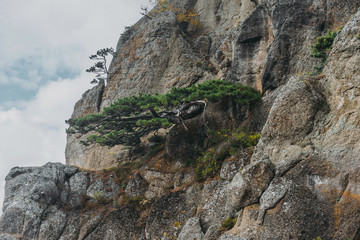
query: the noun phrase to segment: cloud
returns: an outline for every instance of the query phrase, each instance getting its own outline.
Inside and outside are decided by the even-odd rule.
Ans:
[[[25,89],[32,93],[47,82],[55,80],[59,77],[70,77],[93,64],[87,57],[99,49],[107,47],[115,47],[119,36],[126,25],[130,25],[140,18],[140,6],[149,0],[130,1],[126,0],[105,0],[101,1],[89,0],[56,0],[52,1],[40,0],[25,1],[17,0],[1,0],[0,17],[0,27],[1,31],[0,38],[0,88],[15,86],[19,89]],[[11,100],[4,98],[0,93],[0,103]],[[30,100],[24,97],[20,100]]]
[[[0,130],[1,134],[0,143],[0,163],[1,167],[0,176],[0,199],[3,199],[3,192],[4,180],[6,175],[12,167],[19,166],[37,166],[42,165],[47,162],[65,162],[64,153],[66,138],[65,130],[66,126],[64,120],[69,118],[72,112],[74,103],[80,98],[84,90],[88,88],[88,78],[85,74],[75,79],[59,79],[54,82],[50,82],[41,88],[35,98],[31,102],[23,103],[24,109],[20,110],[14,108],[7,110],[0,110]]]
[[[125,0],[74,0],[33,0],[29,1],[17,0],[0,0],[1,4],[0,13],[0,127],[0,210],[3,202],[5,176],[13,166],[39,166],[49,162],[65,162],[64,152],[66,140],[64,120],[70,117],[75,103],[84,91],[90,87],[91,75],[84,73],[85,69],[93,64],[87,57],[99,49],[107,47],[115,47],[119,36],[125,27],[135,23],[140,17],[140,6],[149,0],[142,0],[133,1]]]

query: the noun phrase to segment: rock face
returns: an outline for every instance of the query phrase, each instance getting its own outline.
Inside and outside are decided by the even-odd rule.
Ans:
[[[145,155],[133,156],[119,145],[110,149],[96,145],[85,147],[78,143],[87,135],[69,135],[66,153],[67,165],[52,163],[36,168],[13,168],[7,177],[6,193],[0,225],[0,239],[256,239],[360,239],[360,111],[359,107],[360,95],[360,2],[356,0],[313,0],[274,1],[270,0],[185,0],[174,3],[184,8],[192,8],[199,13],[200,26],[178,23],[173,11],[166,11],[151,18],[143,18],[121,37],[106,86],[102,83],[87,92],[75,106],[73,118],[99,112],[117,98],[139,93],[164,93],[172,87],[188,86],[214,77],[254,86],[263,93],[262,105],[239,107],[226,102],[210,105],[205,115],[185,122],[191,131],[185,131],[182,125],[175,126],[167,134],[166,142],[155,145],[149,145]],[[254,150],[243,149],[240,154],[227,158],[222,162],[219,177],[197,183],[195,170],[187,165],[210,145],[205,130],[205,125],[215,128],[240,127],[247,125],[254,131],[261,131],[261,139]],[[321,74],[314,76],[308,74],[319,61],[309,55],[316,38],[331,29],[337,29],[343,26],[334,42]],[[221,226],[224,221],[237,217],[236,224],[230,229]],[[99,171],[119,163],[124,167]],[[98,171],[82,170],[70,165],[74,165]],[[126,186],[123,181],[131,173]]]

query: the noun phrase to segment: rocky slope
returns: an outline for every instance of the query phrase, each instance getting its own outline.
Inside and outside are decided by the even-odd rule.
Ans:
[[[261,131],[261,138],[255,149],[243,149],[240,153],[226,159],[222,164],[219,176],[199,183],[194,169],[184,164],[194,159],[201,149],[206,149],[209,145],[202,117],[187,121],[188,132],[181,125],[171,128],[163,145],[146,145],[135,153],[120,146],[110,148],[93,145],[85,147],[78,142],[87,136],[77,134],[69,135],[66,153],[67,165],[52,163],[36,168],[15,168],[8,174],[3,214],[0,220],[0,239],[242,239],[312,239],[318,237],[325,239],[360,239],[360,125],[359,105],[360,87],[360,3],[356,0],[339,1],[303,0],[281,1],[263,0],[185,0],[175,2],[185,9],[194,8],[199,14],[200,26],[179,24],[173,11],[166,11],[151,18],[144,17],[120,38],[107,84],[102,83],[85,93],[76,105],[72,118],[98,112],[117,98],[141,92],[162,94],[174,86],[187,86],[215,78],[251,85],[263,93],[262,103],[255,106],[235,106],[227,102],[211,105],[204,116],[210,128],[222,129],[247,125],[254,131]],[[323,72],[314,76],[308,74],[319,61],[310,56],[315,39],[329,30],[338,29],[342,26],[326,62]],[[220,227],[224,220],[237,217],[235,225],[230,229]],[[132,173],[129,179],[122,179],[121,169]],[[225,144],[218,144],[215,149],[220,152]]]

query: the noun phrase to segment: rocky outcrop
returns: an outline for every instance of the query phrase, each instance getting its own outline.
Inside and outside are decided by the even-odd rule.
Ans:
[[[178,239],[181,240],[192,239],[196,240],[200,240],[204,237],[204,233],[203,233],[201,228],[199,218],[197,217],[193,217],[195,218],[190,218],[186,223],[179,235]]]
[[[98,92],[101,97],[100,105],[94,98],[94,104],[101,109],[109,105],[118,98],[140,93],[163,93],[174,87],[182,87],[187,86],[210,79],[217,78],[234,81],[253,86],[264,93],[264,106],[258,110],[261,116],[257,118],[258,123],[253,123],[257,128],[261,129],[266,120],[268,111],[271,106],[278,88],[285,84],[293,76],[297,73],[311,72],[313,67],[318,62],[311,55],[311,46],[316,38],[326,29],[336,28],[345,23],[358,4],[357,0],[341,1],[285,1],[275,2],[266,0],[262,1],[238,0],[234,1],[218,0],[210,3],[204,0],[174,1],[175,6],[186,8],[192,8],[199,13],[198,19],[200,26],[187,25],[187,28],[177,22],[176,16],[171,10],[156,14],[152,19],[145,17],[125,32],[119,40],[115,57],[112,62],[108,82],[103,92],[97,87],[91,91]],[[111,150],[96,145],[86,149],[77,143],[81,140],[85,140],[87,136],[77,136],[69,135],[66,151],[67,163],[87,168],[112,167],[119,158],[113,156],[114,152],[119,153],[120,149]],[[86,108],[88,96],[84,96],[75,107],[74,116],[80,116],[85,107],[88,114],[91,109],[97,112],[96,108]],[[101,163],[96,159],[104,159]]]
[[[194,8],[199,14],[200,27],[179,24],[174,13],[168,10],[152,18],[143,18],[120,39],[107,84],[104,88],[101,84],[86,93],[74,109],[74,117],[97,112],[117,98],[140,92],[161,93],[174,86],[186,86],[215,77],[251,85],[263,92],[263,104],[241,107],[228,101],[208,106],[203,116],[184,122],[190,131],[186,131],[183,125],[177,125],[168,132],[165,142],[146,145],[143,150],[133,149],[139,155],[129,154],[118,145],[110,149],[98,146],[83,146],[78,143],[85,135],[68,135],[67,165],[50,163],[38,168],[13,168],[7,177],[6,196],[0,224],[0,239],[7,239],[224,239],[313,239],[317,237],[324,239],[360,239],[360,179],[358,175],[360,168],[359,78],[360,74],[360,12],[354,12],[360,5],[357,0],[340,1],[336,0],[326,1],[218,0],[214,1],[188,0],[177,2],[184,7]],[[205,132],[206,127],[222,129],[245,126],[261,132],[261,138],[255,149],[241,149],[240,153],[225,159],[222,163],[219,176],[200,183],[191,164],[201,151],[210,146],[209,139]],[[335,29],[344,25],[335,40],[321,74],[314,76],[308,74],[319,61],[310,57],[314,39],[329,29]],[[224,220],[237,218],[233,228],[221,226]],[[97,169],[97,171],[81,170],[71,165]],[[220,144],[213,147],[219,152],[226,144]],[[99,170],[119,163],[118,168]]]
[[[262,195],[258,203],[243,208],[239,214],[240,222],[228,233],[223,235],[221,239],[246,239],[250,238],[261,239],[267,238],[286,239],[294,238],[305,239],[319,236],[325,239],[359,238],[359,219],[358,214],[349,214],[359,212],[359,191],[354,186],[358,184],[357,176],[359,160],[357,143],[358,129],[356,104],[359,69],[356,63],[359,57],[359,41],[355,34],[359,28],[360,12],[358,12],[345,26],[336,39],[323,73],[316,77],[303,76],[290,79],[278,95],[272,107],[267,121],[263,129],[261,141],[256,148],[252,161],[256,162],[266,155],[275,166],[276,170],[275,177],[269,186]],[[315,226],[304,219],[309,219]]]

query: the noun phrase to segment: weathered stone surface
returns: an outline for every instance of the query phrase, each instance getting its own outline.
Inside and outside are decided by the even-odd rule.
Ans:
[[[263,220],[266,210],[271,209],[269,208],[274,208],[282,198],[284,198],[288,188],[290,187],[291,183],[292,182],[285,182],[286,180],[282,178],[274,178],[267,189],[265,190],[260,199],[260,208],[257,220],[258,224],[262,225],[263,221]]]
[[[359,79],[360,71],[358,64],[360,58],[358,33],[360,28],[360,12],[358,12],[343,29],[335,40],[334,45],[324,70],[324,75],[320,82],[326,96],[327,103],[330,110],[329,114],[320,122],[313,141],[315,145],[321,149],[321,153],[330,161],[339,168],[350,169],[357,167],[358,163],[358,155],[360,151],[360,147],[359,142],[360,138],[359,125],[360,127],[359,116]]]
[[[21,235],[10,234],[4,233],[0,233],[0,239],[5,240],[19,240],[21,239]]]
[[[218,181],[214,180],[204,185],[200,198],[199,202],[197,204],[197,211],[196,215],[200,217],[201,221],[201,225],[205,231],[211,226],[214,225],[218,225],[222,223],[227,217],[227,213],[224,209],[226,205],[227,200],[226,189],[227,184],[228,186],[228,181]]]
[[[178,240],[202,240],[203,236],[204,238],[204,234],[202,231],[200,224],[200,219],[197,217],[193,217],[188,220],[182,229],[179,235]]]
[[[65,227],[67,223],[67,214],[62,211],[58,211],[60,210],[53,206],[48,209],[47,208],[45,219],[47,220],[42,221],[39,231],[38,235],[38,239],[59,239],[59,238],[62,234],[63,230]]]
[[[182,191],[174,192],[155,200],[151,207],[151,209],[147,219],[146,220],[146,228],[150,239],[159,239],[162,237],[177,238],[181,230],[182,226],[184,226],[187,220],[193,216],[191,209],[192,205],[188,205],[186,198],[186,193]]]
[[[125,190],[125,193],[130,197],[145,196],[146,191],[148,186],[148,182],[146,182],[144,178],[137,172],[130,178]]]
[[[6,184],[5,193],[7,201],[4,201],[3,214],[0,220],[0,232],[4,232],[4,238],[16,239],[21,236],[21,239],[76,239],[79,234],[82,222],[80,218],[81,214],[77,209],[85,208],[84,198],[93,197],[95,193],[100,193],[107,199],[114,197],[120,187],[114,183],[113,179],[107,180],[103,180],[99,178],[92,180],[95,176],[90,173],[80,172],[77,168],[59,163],[49,163],[41,167],[13,168],[6,178]],[[84,236],[88,234],[86,229]]]
[[[238,156],[227,159],[223,162],[220,171],[220,178],[226,180],[231,181],[235,175],[245,167],[250,161],[250,157],[247,151],[244,149]]]
[[[276,99],[271,109],[268,120],[263,129],[262,134],[263,140],[277,138],[283,140],[290,139],[295,142],[298,138],[302,138],[313,130],[313,120],[320,103],[319,95],[314,91],[310,84],[306,79],[296,78],[295,77],[290,79]]]
[[[351,29],[359,29],[358,13],[345,27],[336,39],[323,75],[316,79],[303,77],[310,93],[308,100],[305,93],[298,94],[300,103],[283,111],[279,111],[281,105],[291,104],[295,96],[286,95],[287,89],[293,89],[295,95],[302,87],[296,90],[294,80],[290,80],[280,93],[272,108],[267,122],[262,133],[262,139],[256,149],[253,160],[268,154],[272,162],[275,163],[277,176],[260,198],[260,206],[256,205],[244,208],[241,225],[236,227],[229,234],[225,234],[219,239],[230,239],[235,235],[237,239],[262,239],[266,238],[287,239],[291,238],[310,239],[318,236],[331,239],[347,238],[352,239],[357,238],[359,230],[357,226],[359,219],[349,212],[359,212],[359,208],[352,204],[358,204],[358,189],[349,187],[351,181],[356,182],[354,172],[358,167],[354,164],[360,159],[354,156],[358,151],[356,139],[358,135],[356,111],[357,107],[352,104],[356,102],[358,79],[352,78],[359,69],[355,63],[359,53],[353,50],[358,46],[354,33]],[[324,100],[316,99],[316,94],[311,94],[313,88],[321,89],[322,93],[330,107],[324,110]],[[264,218],[262,228],[256,227],[256,223],[261,223]],[[353,202],[344,209],[344,204],[348,201]],[[351,88],[352,93],[341,95]],[[307,223],[308,217],[316,226]],[[308,102],[307,106],[300,106],[302,102]],[[344,103],[346,98],[352,99],[346,104]],[[282,119],[288,119],[286,126]],[[307,127],[307,122],[311,123],[312,127]],[[347,113],[352,108],[351,115]],[[344,77],[347,81],[340,81]],[[350,188],[351,193],[346,192]],[[290,83],[294,86],[289,88]]]
[[[272,163],[268,160],[261,160],[263,161],[256,162],[249,165],[240,173],[237,173],[233,179],[227,187],[226,193],[227,195],[227,210],[230,211],[228,214],[235,210],[237,211],[244,207],[258,202],[263,192],[267,189],[275,174],[275,169]]]
[[[89,133],[84,135],[72,134],[67,136],[67,145],[65,153],[66,160],[66,164],[67,164],[87,169],[101,169],[108,168],[116,166],[120,162],[129,160],[128,151],[127,149],[124,149],[124,147],[119,145],[109,148],[106,146],[101,146],[98,144],[93,144],[89,146],[85,146],[79,142],[82,140],[86,141],[87,137],[93,133]]]
[[[50,206],[61,204],[60,197],[63,186],[63,184],[79,171],[75,168],[70,166],[66,166],[59,163],[49,163],[40,168],[31,167],[25,168],[13,168],[6,178],[5,197],[7,201],[5,200],[3,208],[3,215],[0,221],[0,231],[16,234],[21,234],[23,239],[32,239],[36,236],[41,235],[40,231],[43,218],[51,211]],[[51,214],[48,214],[52,217],[55,217]],[[60,222],[63,220],[57,218]],[[62,230],[58,229],[56,230],[60,232]],[[60,227],[61,223],[57,226]]]
[[[311,47],[315,38],[323,33],[324,29],[334,28],[348,21],[349,17],[359,5],[358,0],[349,0],[345,2],[340,0],[323,1],[297,0],[292,2],[284,1],[218,0],[210,2],[204,0],[174,1],[175,6],[182,8],[192,8],[199,13],[198,19],[201,27],[197,28],[189,24],[186,30],[177,22],[175,14],[170,11],[155,15],[152,19],[144,17],[136,24],[120,39],[117,47],[116,56],[112,62],[108,82],[103,94],[100,88],[95,95],[95,88],[82,99],[74,110],[74,117],[83,114],[88,106],[98,106],[98,96],[102,96],[100,109],[106,107],[119,97],[127,96],[139,93],[163,93],[175,86],[179,87],[186,86],[212,78],[218,78],[236,81],[253,86],[263,92],[272,91],[285,84],[292,75],[309,73],[318,61],[311,57]],[[123,152],[119,149],[111,150],[96,145],[88,149],[78,144],[78,140],[71,136],[68,140],[66,155],[67,163],[86,168],[98,169],[114,166],[117,159],[110,156],[114,151]],[[267,97],[273,98],[274,94],[268,93],[263,100],[268,103],[258,110],[262,114],[254,119],[267,118],[266,107],[271,107],[272,101],[267,101]],[[259,130],[266,119],[256,120]],[[104,159],[101,163],[98,159]]]
[[[149,183],[150,183],[145,193],[145,197],[150,199],[156,197],[160,197],[165,192],[166,188],[172,187],[171,186],[171,182],[173,175],[171,174],[162,173],[157,171],[146,170],[143,175],[144,180]]]
[[[100,107],[102,96],[105,87],[105,83],[102,79],[98,84],[91,89],[87,90],[82,96],[82,98],[76,103],[74,107],[74,111],[72,114],[71,118],[77,118],[85,116],[89,114],[98,113],[100,109]]]
[[[209,227],[206,232],[204,236],[203,240],[214,240],[218,239],[219,235],[219,230],[221,226],[219,225],[213,225]]]
[[[272,162],[284,166],[281,168],[277,166],[278,170],[285,171],[287,165],[298,162],[298,160],[309,155],[313,152],[308,135],[313,131],[315,118],[316,113],[321,109],[321,104],[324,104],[324,101],[311,84],[307,78],[303,77],[292,77],[286,85],[282,88],[275,101],[271,109],[266,123],[261,133],[261,139],[256,148],[252,161],[255,161],[262,158],[264,155],[269,156]]]
[[[175,189],[183,186],[187,186],[193,184],[196,180],[196,175],[195,171],[192,171],[188,172],[176,172],[173,179]]]
[[[162,93],[174,86],[187,86],[202,79],[209,79],[213,77],[213,74],[201,68],[197,62],[202,63],[203,61],[193,49],[185,37],[185,34],[177,22],[175,14],[170,11],[166,11],[151,19],[147,18],[143,18],[140,23],[133,26],[134,31],[130,38],[118,49],[116,58],[113,62],[110,77],[103,96],[102,107],[107,106],[117,98],[140,93]]]
[[[91,197],[95,199],[99,196],[103,197],[106,199],[111,199],[116,196],[118,191],[121,187],[117,184],[115,183],[113,178],[108,179],[110,180],[105,181],[102,179],[92,175],[92,180],[91,178],[89,182],[90,182],[88,187],[86,191],[86,195]]]
[[[91,230],[83,239],[130,239],[134,238],[136,239],[140,239],[144,236],[143,232],[143,228],[141,226],[139,213],[136,209],[131,207],[124,208],[110,212],[101,219]]]

